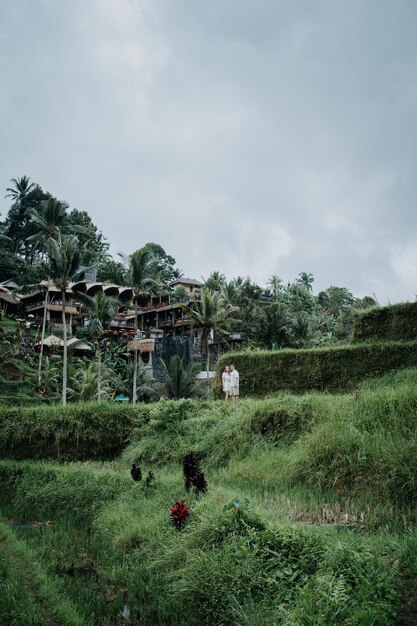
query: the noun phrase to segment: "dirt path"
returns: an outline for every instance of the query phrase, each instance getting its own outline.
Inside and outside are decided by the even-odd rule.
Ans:
[[[417,588],[415,582],[406,578],[403,582],[403,590],[404,604],[402,618],[401,622],[401,626],[417,626]]]

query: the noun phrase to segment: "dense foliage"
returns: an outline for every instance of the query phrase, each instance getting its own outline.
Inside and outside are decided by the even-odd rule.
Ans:
[[[400,341],[415,340],[417,337],[417,303],[402,303],[384,307],[372,308],[366,311],[356,313],[353,336],[353,342],[386,341]]]
[[[411,342],[384,342],[343,346],[330,348],[294,350],[287,349],[278,351],[260,351],[252,350],[225,353],[217,362],[214,388],[215,394],[220,395],[221,374],[225,365],[233,362],[239,372],[242,394],[249,396],[264,396],[282,391],[300,393],[311,390],[330,391],[354,390],[358,383],[368,377],[380,375],[389,371],[417,365],[417,341]]]

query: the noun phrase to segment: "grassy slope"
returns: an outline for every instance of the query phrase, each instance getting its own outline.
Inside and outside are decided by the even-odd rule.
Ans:
[[[127,596],[134,624],[230,624],[263,625],[336,624],[385,625],[406,623],[405,618],[415,619],[413,600],[417,570],[417,539],[413,504],[416,498],[416,448],[417,370],[408,370],[365,385],[354,395],[331,396],[315,394],[298,397],[289,396],[234,404],[219,403],[189,404],[184,419],[172,419],[166,410],[136,428],[133,440],[120,459],[109,463],[81,463],[59,466],[53,463],[1,461],[0,477],[8,492],[3,502],[3,513],[12,519],[54,520],[52,525],[16,528],[14,534],[29,547],[49,576],[56,577],[89,624],[114,624]],[[179,460],[189,448],[199,453],[210,488],[206,496],[198,497],[185,493]],[[192,506],[192,521],[181,534],[169,526],[167,509],[172,499],[185,498]],[[140,461],[143,471],[153,469],[157,483],[152,489],[132,482],[127,471],[131,462]]]

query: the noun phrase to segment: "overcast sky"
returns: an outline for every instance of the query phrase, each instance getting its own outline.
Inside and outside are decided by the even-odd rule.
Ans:
[[[12,178],[26,175],[44,189],[89,214],[110,241],[112,252],[130,253],[150,240],[161,244],[187,275],[199,279],[217,269],[231,277],[248,274],[262,286],[273,273],[292,281],[301,270],[315,274],[314,292],[332,285],[347,286],[357,296],[375,293],[381,303],[415,299],[417,292],[417,1],[411,0],[0,0],[0,188],[5,191]],[[4,199],[0,211],[4,219],[10,204]]]

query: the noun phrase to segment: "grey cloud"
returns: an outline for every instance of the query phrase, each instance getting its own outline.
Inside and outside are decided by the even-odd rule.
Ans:
[[[301,270],[315,273],[317,290],[333,284],[346,285],[360,296],[378,289],[380,300],[415,297],[413,254],[416,214],[417,8],[413,0],[329,0],[288,2],[272,0],[175,0],[100,0],[81,2],[15,0],[0,7],[0,73],[4,92],[0,107],[2,145],[6,147],[0,167],[0,180],[5,190],[11,177],[27,174],[53,193],[90,213],[112,243],[113,251],[130,252],[147,241],[158,241],[173,255],[187,275],[206,276],[214,268],[229,275],[249,273],[262,284],[273,272],[292,280]]]

